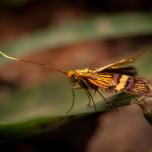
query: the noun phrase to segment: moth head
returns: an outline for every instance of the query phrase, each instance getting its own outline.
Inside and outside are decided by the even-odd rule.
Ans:
[[[74,70],[69,70],[71,71],[67,71],[67,75],[70,79],[71,78],[75,77],[77,72]]]
[[[71,71],[67,71],[67,75],[73,85],[76,85],[78,83],[79,79],[79,72],[76,70],[69,70]]]

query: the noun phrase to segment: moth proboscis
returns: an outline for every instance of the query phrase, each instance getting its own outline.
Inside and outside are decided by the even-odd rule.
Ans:
[[[93,103],[95,111],[96,111],[96,106],[92,95],[92,91],[94,91],[100,95],[106,103],[109,103],[106,98],[102,95],[101,90],[106,92],[111,91],[118,92],[122,92],[139,96],[151,96],[151,88],[148,84],[147,80],[144,79],[136,76],[137,72],[135,67],[133,66],[129,66],[129,64],[133,63],[144,53],[142,52],[135,56],[121,60],[103,67],[91,69],[87,68],[64,71],[60,69],[55,68],[49,65],[47,65],[33,61],[27,59],[23,59],[12,57],[7,55],[1,51],[0,50],[0,54],[4,57],[9,59],[35,64],[43,67],[49,69],[57,71],[66,75],[69,79],[72,85],[72,90],[73,98],[72,103],[70,107],[67,112],[69,112],[73,109],[75,102],[75,93],[74,89],[79,88],[85,89],[84,90],[88,97],[89,101],[89,106],[92,102]]]

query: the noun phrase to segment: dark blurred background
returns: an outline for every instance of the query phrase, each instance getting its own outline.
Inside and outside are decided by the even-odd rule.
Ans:
[[[147,50],[148,53],[137,64],[139,71],[139,75],[144,77],[150,80],[152,72],[151,68],[152,62],[152,1],[146,0],[118,0],[114,1],[110,0],[95,1],[85,0],[70,1],[64,0],[60,1],[50,0],[0,0],[0,49],[4,52],[12,56],[24,58],[50,65],[63,70],[67,70],[86,67],[90,68],[99,67],[115,61],[138,53],[143,50]],[[22,151],[56,151],[62,148],[68,151],[84,151],[85,148],[89,151],[101,151],[100,147],[96,149],[88,148],[92,143],[87,146],[88,141],[92,141],[93,132],[98,132],[94,129],[99,127],[96,123],[100,114],[94,114],[73,122],[64,126],[52,133],[52,121],[53,119],[53,128],[59,124],[54,122],[60,116],[65,116],[65,112],[71,100],[71,94],[69,84],[62,76],[60,77],[58,73],[51,71],[29,64],[20,62],[10,61],[1,57],[0,62],[0,135],[0,141],[2,146],[5,150]],[[142,143],[145,145],[152,137],[145,139],[146,135],[151,133],[151,127],[148,132],[144,133],[145,128],[143,128],[143,137],[136,137],[140,140],[134,144],[125,147],[125,145],[113,151],[139,151],[139,149],[131,149]],[[87,113],[86,106],[87,100],[84,94],[77,92],[77,104],[75,110],[75,114],[79,114],[83,106],[83,112]],[[126,120],[126,126],[115,128],[114,132],[118,131],[121,136],[125,135],[121,132],[135,120],[130,120],[132,115]],[[146,147],[140,151],[152,151],[150,146],[151,142]],[[111,120],[110,114],[104,118],[103,119]],[[118,122],[114,125],[121,123],[124,118],[120,118]],[[137,120],[145,125],[143,118]],[[105,141],[112,142],[116,136]],[[135,134],[138,134],[142,129],[138,129],[136,125],[137,129]],[[118,137],[118,141],[115,145],[119,144],[122,139]],[[135,110],[137,117],[141,111]],[[128,141],[132,133],[124,141]],[[112,151],[106,147],[104,151]],[[103,141],[99,145],[106,145]],[[72,133],[75,129],[76,133]]]

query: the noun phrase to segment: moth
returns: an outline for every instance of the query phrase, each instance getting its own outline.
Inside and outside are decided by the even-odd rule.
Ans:
[[[75,89],[80,88],[84,89],[84,90],[87,95],[89,99],[89,101],[88,105],[92,105],[90,104],[93,103],[95,111],[96,111],[96,106],[93,98],[92,91],[99,94],[103,99],[106,103],[108,103],[107,99],[103,96],[101,91],[112,92],[122,92],[139,96],[147,96],[151,93],[151,89],[147,81],[143,78],[138,77],[136,76],[137,72],[135,67],[128,65],[134,63],[143,53],[143,52],[135,56],[130,57],[102,67],[98,68],[91,69],[87,68],[81,69],[77,69],[65,71],[53,67],[48,65],[43,64],[29,60],[11,57],[0,51],[0,54],[4,57],[9,59],[14,60],[30,63],[38,65],[48,69],[55,70],[66,75],[69,79],[72,85],[72,91],[73,97],[72,104],[68,111],[68,112],[71,111],[74,106],[75,102]]]

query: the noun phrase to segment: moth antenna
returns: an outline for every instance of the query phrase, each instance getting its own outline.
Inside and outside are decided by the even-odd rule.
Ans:
[[[64,71],[60,69],[55,68],[51,66],[37,62],[30,60],[23,59],[12,57],[7,55],[1,51],[0,50],[0,54],[5,58],[12,60],[20,61],[33,64],[43,67],[49,69],[57,71],[66,75],[68,74]]]

